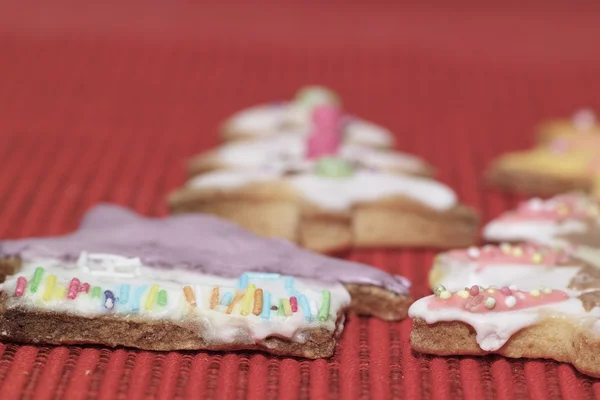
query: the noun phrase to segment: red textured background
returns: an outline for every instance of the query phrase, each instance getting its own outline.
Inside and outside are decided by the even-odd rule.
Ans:
[[[483,190],[479,180],[481,170],[492,157],[504,151],[526,147],[533,142],[531,127],[544,117],[568,115],[581,105],[600,109],[600,6],[598,2],[505,2],[491,6],[464,1],[428,3],[379,1],[374,3],[246,2],[207,4],[184,1],[47,2],[0,1],[0,238],[61,234],[74,229],[85,210],[98,201],[120,202],[148,215],[166,215],[164,195],[184,181],[183,162],[188,156],[217,144],[216,127],[231,112],[257,102],[290,97],[298,86],[308,83],[328,84],[342,95],[349,109],[395,130],[401,149],[419,154],[439,167],[441,180],[453,186],[466,202],[478,207],[485,220],[514,204],[519,198]],[[229,398],[407,398],[466,399],[561,398],[577,400],[600,396],[600,384],[575,372],[570,366],[551,362],[462,357],[438,358],[413,354],[408,344],[411,322],[387,323],[375,319],[351,317],[335,356],[328,360],[306,361],[252,353],[216,354],[203,352],[157,353],[97,347],[58,347],[0,344],[0,399]],[[427,293],[426,278],[433,251],[355,251],[351,257],[411,278],[417,298]]]

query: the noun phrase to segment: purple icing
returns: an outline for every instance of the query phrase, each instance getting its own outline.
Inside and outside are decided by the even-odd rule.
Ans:
[[[323,281],[375,285],[400,294],[407,294],[411,283],[403,277],[391,275],[385,272],[363,264],[336,259],[306,251],[287,241],[261,238],[230,223],[211,216],[196,214],[176,216],[160,219],[143,217],[123,207],[112,205],[98,205],[85,215],[79,230],[69,235],[58,237],[0,241],[0,256],[19,256],[24,260],[48,257],[66,260],[76,260],[82,251],[113,254],[128,257],[138,257],[149,267],[172,269],[182,268],[217,276],[236,278],[245,272],[265,272],[286,274]]]

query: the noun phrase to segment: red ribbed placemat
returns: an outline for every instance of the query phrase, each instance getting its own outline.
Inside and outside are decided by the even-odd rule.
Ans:
[[[339,5],[268,2],[232,5],[171,2],[102,2],[96,5],[79,3],[43,5],[17,1],[0,4],[0,238],[62,234],[74,229],[85,210],[100,200],[121,203],[149,215],[166,215],[164,195],[184,181],[183,160],[217,143],[216,125],[231,112],[254,103],[288,97],[303,83],[324,83],[339,92],[350,110],[394,129],[401,149],[424,156],[439,168],[441,180],[452,185],[466,202],[479,208],[485,220],[516,203],[516,197],[483,190],[479,174],[492,157],[504,151],[528,146],[533,140],[531,127],[543,117],[567,115],[580,106],[600,107],[599,6],[571,9],[566,3],[545,1],[544,9],[514,1],[491,7],[452,2],[454,9],[390,2]],[[335,356],[328,360],[309,361],[251,353],[156,353],[97,347],[55,347],[0,344],[0,398],[48,399],[181,398],[407,398],[466,399],[561,398],[580,400],[600,394],[600,384],[575,372],[570,366],[547,361],[508,360],[500,357],[435,357],[415,355],[408,344],[411,322],[391,323],[352,316],[348,322]],[[427,294],[426,277],[434,252],[424,251],[380,251],[355,251],[350,257],[411,278],[416,298]]]

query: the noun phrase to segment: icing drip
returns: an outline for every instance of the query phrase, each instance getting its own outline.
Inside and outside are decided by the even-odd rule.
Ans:
[[[328,282],[350,283],[379,286],[396,293],[405,295],[409,293],[410,284],[405,278],[388,274],[383,271],[359,263],[344,261],[312,253],[283,240],[260,238],[228,222],[210,216],[196,214],[175,216],[162,219],[144,218],[122,207],[111,205],[101,205],[92,209],[84,218],[78,231],[66,236],[46,238],[30,238],[0,242],[0,257],[18,256],[26,262],[41,259],[55,259],[76,262],[83,251],[139,259],[143,264],[153,269],[187,271],[215,276],[234,278],[249,270],[267,273],[292,273],[296,276]]]

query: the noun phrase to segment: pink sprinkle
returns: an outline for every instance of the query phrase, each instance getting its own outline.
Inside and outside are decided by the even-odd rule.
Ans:
[[[73,278],[70,283],[69,285],[67,298],[71,299],[75,299],[77,295],[79,288],[80,284],[80,280],[76,278]]]
[[[81,292],[88,293],[90,288],[90,287],[89,283],[84,283],[79,287],[79,291]]]
[[[471,296],[477,296],[479,293],[479,287],[477,285],[473,285],[470,289],[469,291]]]
[[[23,277],[19,277],[17,280],[17,283],[15,291],[15,295],[19,297],[23,295],[27,284],[27,280]]]
[[[511,296],[512,294],[512,290],[508,287],[505,286],[500,289],[500,292],[506,296]]]
[[[297,298],[293,296],[291,297],[290,298],[290,303],[292,312],[296,312],[298,311],[298,307]]]

